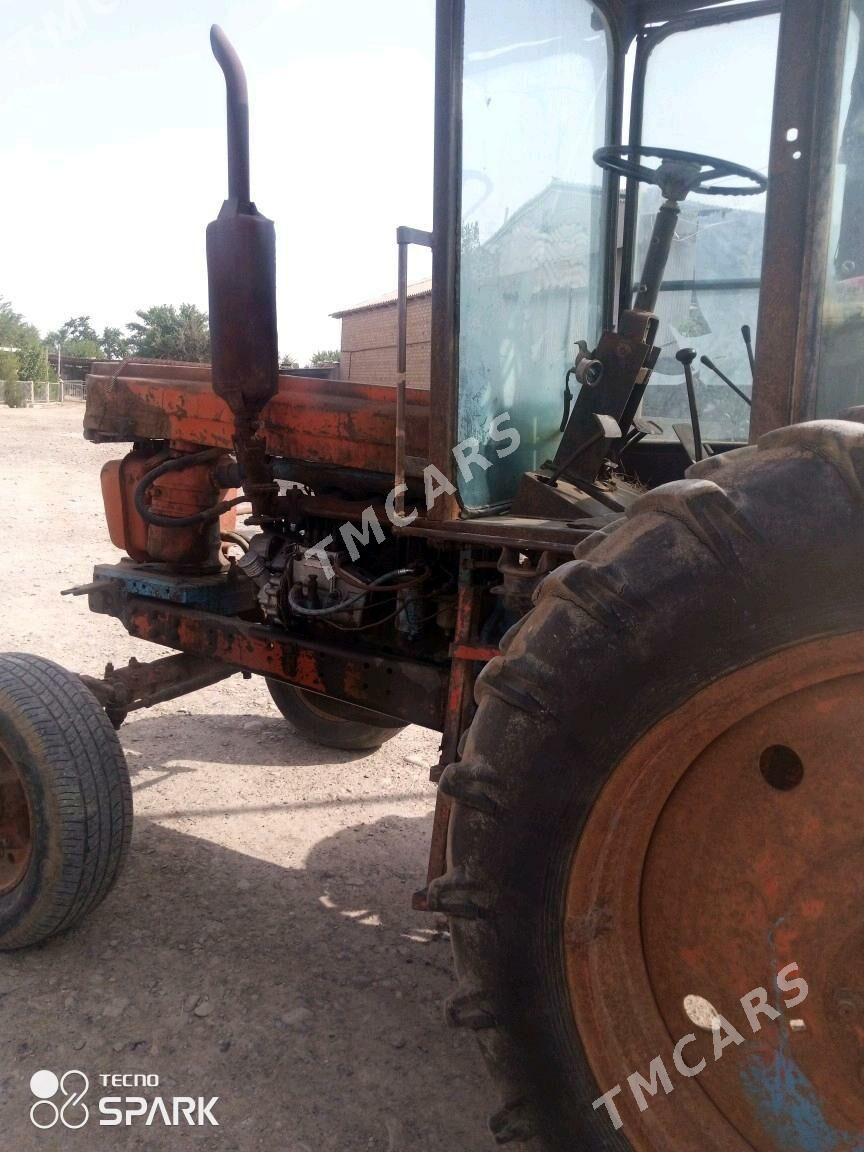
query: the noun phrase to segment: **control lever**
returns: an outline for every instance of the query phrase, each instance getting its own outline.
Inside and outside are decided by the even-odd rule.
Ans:
[[[721,371],[711,359],[706,355],[701,356],[701,362],[713,372],[734,392],[749,406],[752,407],[752,400],[737,386],[732,381],[726,374]]]
[[[751,373],[751,378],[755,379],[755,359],[753,346],[751,329],[749,325],[745,324],[741,329],[743,339],[747,350]]]
[[[682,364],[684,370],[693,437],[694,459],[697,463],[702,460],[704,455],[698,411],[696,401],[695,389],[692,366],[698,355],[697,350],[690,348],[678,350],[676,357],[677,361]]]

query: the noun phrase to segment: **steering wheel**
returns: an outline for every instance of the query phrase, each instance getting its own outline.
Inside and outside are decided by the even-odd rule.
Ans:
[[[621,176],[658,186],[667,199],[683,200],[691,191],[706,195],[740,196],[761,194],[767,189],[768,179],[762,173],[744,166],[710,156],[691,152],[642,146],[618,145],[601,148],[594,153],[594,161],[603,169]],[[747,182],[730,186],[717,186],[713,182],[731,176],[738,177]],[[645,158],[661,160],[660,167],[652,168],[638,162]]]

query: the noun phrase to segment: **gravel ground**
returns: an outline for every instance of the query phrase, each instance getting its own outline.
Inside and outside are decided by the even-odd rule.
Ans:
[[[0,1127],[3,1152],[55,1149],[218,1149],[233,1152],[467,1151],[489,1147],[484,1121],[494,1102],[473,1043],[443,1026],[440,1003],[453,988],[449,943],[440,923],[410,910],[410,894],[423,882],[434,795],[427,774],[438,748],[435,734],[412,726],[374,754],[360,756],[321,749],[296,737],[274,708],[262,683],[237,677],[184,699],[132,715],[120,732],[135,792],[136,824],[130,861],[114,892],[84,925],[37,950],[0,956]],[[89,614],[85,599],[59,598],[61,588],[89,580],[93,563],[117,557],[103,525],[98,470],[118,447],[87,445],[80,436],[81,407],[71,405],[33,410],[0,409],[0,473],[7,510],[6,547],[0,555],[0,650],[35,652],[77,671],[100,674],[107,660],[152,659],[166,652],[129,638],[114,620]],[[161,1084],[144,1095],[219,1097],[216,1127],[99,1127],[92,1116],[82,1129],[38,1131],[30,1122],[30,1077],[38,1070],[81,1069],[92,1082],[87,1099],[94,1115],[100,1074],[155,1073]]]

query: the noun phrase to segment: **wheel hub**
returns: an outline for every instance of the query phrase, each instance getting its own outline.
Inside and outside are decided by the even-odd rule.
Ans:
[[[29,866],[32,848],[32,832],[30,808],[22,776],[13,760],[0,744],[0,895],[12,890],[21,882]]]
[[[724,677],[660,723],[622,760],[593,809],[574,857],[568,892],[567,971],[572,1009],[601,1093],[622,1085],[616,1100],[629,1142],[641,1152],[849,1152],[860,1147],[864,1120],[864,909],[860,899],[864,838],[859,752],[864,736],[864,637],[856,635],[803,644]],[[648,1079],[651,1062],[661,1056],[674,1089],[659,1091],[640,1112],[626,1079],[635,1072]],[[711,1013],[723,1015],[740,1037],[716,1052]],[[685,1065],[706,1067],[696,1076],[681,1076],[673,1059],[675,1044],[689,1034]],[[756,1016],[757,1031],[740,1000],[761,987],[769,1010]],[[800,975],[810,991],[797,1005],[798,988],[787,986]]]

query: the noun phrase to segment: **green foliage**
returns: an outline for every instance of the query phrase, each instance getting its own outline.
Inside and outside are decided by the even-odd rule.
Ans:
[[[57,330],[49,332],[45,338],[45,343],[53,347],[60,343],[64,350],[73,345],[87,344],[99,346],[99,338],[88,315],[70,318]],[[86,353],[74,353],[70,351],[69,355],[86,355]]]
[[[35,327],[25,322],[22,316],[14,311],[10,302],[0,296],[0,346],[17,347],[30,340],[38,340],[38,332]]]
[[[129,356],[129,339],[125,337],[119,328],[106,327],[103,332],[101,341],[102,351],[105,357],[110,360],[121,360]]]
[[[118,327],[105,327],[100,337],[94,328],[89,315],[71,317],[58,328],[41,338],[37,329],[16,312],[9,301],[0,296],[0,346],[14,351],[0,352],[0,381],[32,380],[57,382],[57,372],[48,364],[47,355],[60,350],[61,365],[68,358],[121,360],[133,355],[151,358],[199,362],[210,358],[210,340],[207,314],[192,304],[154,306],[136,313],[136,321],[126,325],[128,336]],[[18,390],[8,386],[4,391],[9,403],[18,404]],[[298,364],[291,356],[285,356],[283,364]]]
[[[72,357],[99,359],[103,357],[103,350],[97,333],[90,322],[90,317],[85,315],[68,319],[59,329],[51,331],[46,335],[43,343],[53,353],[59,346],[61,358]]]
[[[17,352],[0,350],[0,380],[7,381],[18,380],[19,359]]]
[[[23,389],[18,381],[19,361],[17,352],[0,351],[0,382],[3,382],[3,396],[7,406],[15,408],[24,406]]]
[[[99,359],[103,358],[103,348],[98,340],[71,340],[67,343],[61,345],[61,356],[80,356],[86,359]]]
[[[184,303],[177,307],[170,305],[155,306],[136,313],[140,320],[128,324],[129,338],[129,351],[135,355],[148,358],[198,362],[208,360],[210,356],[210,340],[207,314],[192,304]]]
[[[295,369],[299,367],[299,363],[290,353],[283,356],[280,362],[280,368],[285,369]]]
[[[98,340],[86,339],[74,339],[61,344],[61,360],[70,357],[75,357],[91,359],[101,359],[103,355],[102,348]]]
[[[45,381],[48,377],[48,367],[47,350],[40,344],[34,341],[23,344],[17,351],[18,367],[18,379],[24,381]]]
[[[341,354],[340,350],[336,349],[318,350],[310,357],[308,367],[318,367],[325,366],[330,364],[339,363]]]

